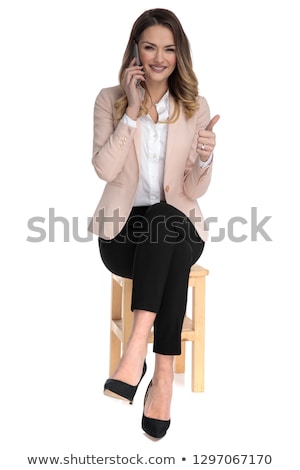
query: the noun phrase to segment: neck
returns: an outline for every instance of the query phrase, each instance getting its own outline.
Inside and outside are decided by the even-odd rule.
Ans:
[[[145,103],[147,108],[150,109],[157,103],[158,103],[165,94],[166,93],[168,89],[167,85],[163,85],[162,87],[158,87],[156,86],[152,88],[148,86],[147,87],[147,92],[145,98],[146,103]]]
[[[147,82],[147,89],[153,103],[156,103],[160,101],[160,100],[164,95],[168,89],[168,83],[155,84],[154,86],[151,86],[150,82],[149,85]]]

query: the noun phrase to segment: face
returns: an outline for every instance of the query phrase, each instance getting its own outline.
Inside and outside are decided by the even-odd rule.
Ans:
[[[138,43],[140,59],[144,69],[147,83],[166,83],[169,77],[175,69],[176,63],[176,51],[173,33],[166,27],[159,25],[147,27],[141,35]]]

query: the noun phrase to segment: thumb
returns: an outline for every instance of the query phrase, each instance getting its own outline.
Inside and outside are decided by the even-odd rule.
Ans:
[[[212,131],[212,130],[214,126],[218,121],[220,118],[220,116],[219,115],[215,115],[210,121],[206,128],[204,129],[207,130]]]

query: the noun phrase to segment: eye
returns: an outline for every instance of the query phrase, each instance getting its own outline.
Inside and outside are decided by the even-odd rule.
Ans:
[[[173,48],[167,48],[166,51],[168,52],[175,53],[175,49]]]
[[[147,45],[143,48],[145,48],[145,50],[153,50],[153,46],[149,45]]]

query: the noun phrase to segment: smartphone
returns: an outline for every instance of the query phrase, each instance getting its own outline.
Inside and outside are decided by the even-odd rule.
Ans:
[[[136,41],[134,44],[134,51],[133,51],[135,59],[136,59],[136,65],[140,66],[141,64],[141,63],[138,50],[138,45]],[[137,87],[140,83],[140,80],[137,80],[136,85]]]
[[[141,65],[138,49],[138,45],[136,41],[134,44],[134,56],[136,60],[136,65],[140,66]]]

